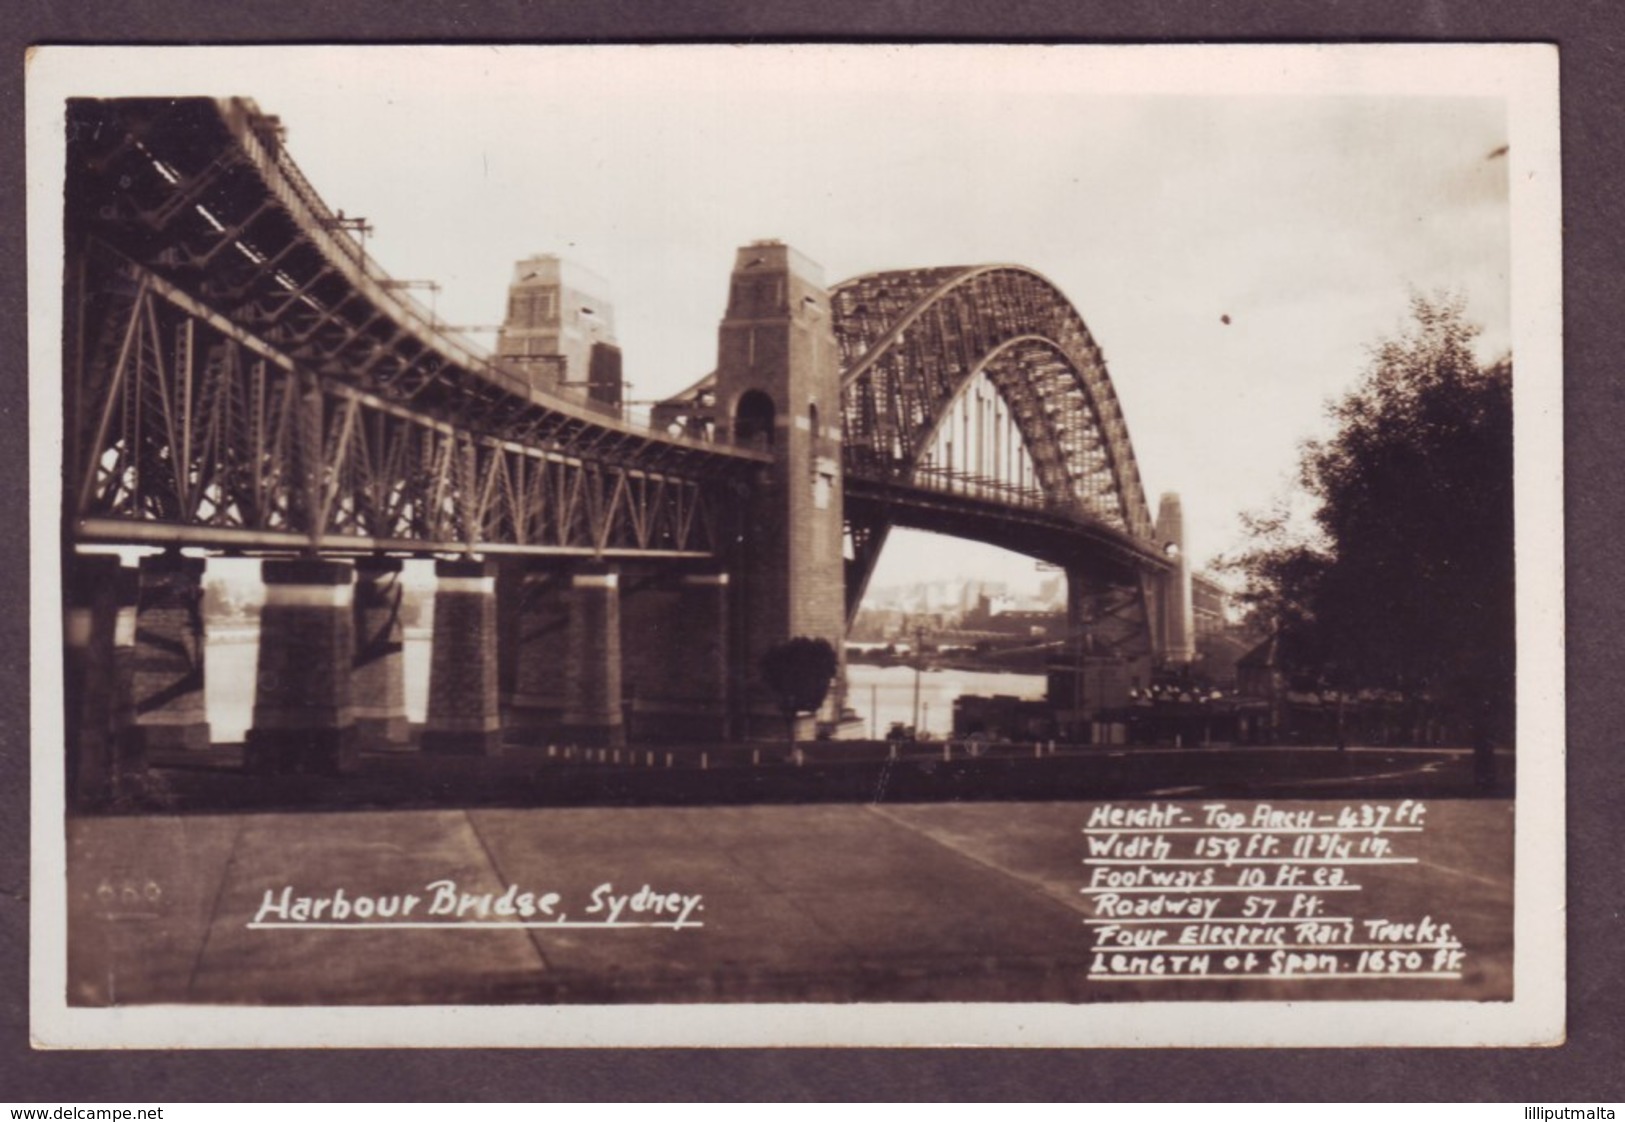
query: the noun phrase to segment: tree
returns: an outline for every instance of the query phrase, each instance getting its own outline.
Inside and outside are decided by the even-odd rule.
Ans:
[[[1319,544],[1306,539],[1296,525],[1291,507],[1283,501],[1268,512],[1247,512],[1241,516],[1244,529],[1253,544],[1240,554],[1221,560],[1216,567],[1222,571],[1241,575],[1245,583],[1236,598],[1248,623],[1256,630],[1274,634],[1277,640],[1277,657],[1283,667],[1312,667],[1317,675],[1324,659],[1316,623],[1316,597],[1331,559]]]
[[[789,742],[793,751],[795,742],[795,724],[797,715],[804,712],[815,712],[823,704],[838,667],[836,652],[828,641],[820,638],[796,637],[767,649],[762,658],[761,667],[763,678],[776,695],[781,710],[786,716]]]
[[[1510,359],[1483,368],[1471,353],[1478,329],[1466,320],[1460,299],[1413,296],[1408,330],[1371,348],[1371,362],[1359,386],[1329,408],[1338,428],[1332,437],[1305,445],[1299,481],[1315,506],[1316,537],[1293,536],[1280,512],[1250,518],[1254,546],[1228,565],[1247,579],[1243,602],[1281,637],[1283,654],[1293,667],[1338,688],[1386,686],[1429,695],[1477,741],[1510,732],[1514,681],[1512,408]]]

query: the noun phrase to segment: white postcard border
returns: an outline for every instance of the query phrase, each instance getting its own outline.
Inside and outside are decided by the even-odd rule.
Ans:
[[[66,1006],[66,917],[59,549],[60,464],[61,171],[65,157],[59,107],[68,96],[252,92],[251,72],[294,50],[474,52],[474,47],[40,48],[30,53],[27,84],[33,760],[32,812],[31,1026],[37,1048],[111,1048],[762,1045],[1269,1046],[1557,1044],[1564,1032],[1564,762],[1561,261],[1557,53],[1550,45],[1409,45],[1392,46],[900,47],[750,47],[764,57],[780,51],[970,51],[990,81],[1027,82],[1023,51],[1076,51],[1090,82],[1116,93],[1448,94],[1505,97],[1509,113],[1515,375],[1518,657],[1518,743],[1514,1000],[1505,1003],[1405,1002],[1006,1004],[727,1005],[294,1008],[171,1006],[83,1009]],[[690,52],[699,65],[702,53],[736,47],[505,47],[510,50]]]

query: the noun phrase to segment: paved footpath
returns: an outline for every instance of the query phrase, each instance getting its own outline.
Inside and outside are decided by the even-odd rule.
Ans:
[[[1133,999],[1138,987],[1086,984],[1088,904],[1080,893],[1086,803],[962,804],[447,810],[78,818],[68,823],[70,1003],[363,1004],[698,1001],[1081,1001]],[[1447,905],[1477,952],[1478,970],[1454,996],[1500,996],[1510,955],[1511,803],[1483,801],[1433,803],[1431,836],[1441,840],[1423,870],[1386,890],[1400,910]],[[520,927],[491,910],[486,926],[435,927],[436,883],[447,881],[477,902],[461,919],[477,919],[479,897],[532,894],[542,926]],[[378,907],[415,894],[408,928],[357,925],[359,898]],[[343,927],[309,925],[333,920],[335,904],[297,924],[299,900],[334,900],[341,889],[350,912]],[[1207,986],[1191,998],[1289,996],[1262,985],[1229,995]],[[1354,996],[1325,981],[1316,996]],[[618,925],[603,924],[618,899]],[[648,908],[656,895],[672,910]],[[1381,996],[1368,984],[1357,996]]]

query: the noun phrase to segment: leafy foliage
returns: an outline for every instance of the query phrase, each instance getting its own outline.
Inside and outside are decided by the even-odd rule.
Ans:
[[[836,653],[830,643],[823,639],[796,637],[767,650],[760,661],[763,678],[778,698],[780,707],[787,715],[815,711],[823,704],[838,666]]]
[[[1362,383],[1330,408],[1338,426],[1334,437],[1305,445],[1299,480],[1314,504],[1319,541],[1293,535],[1281,510],[1247,519],[1255,545],[1228,564],[1247,578],[1242,600],[1256,619],[1278,630],[1284,656],[1294,668],[1334,685],[1395,687],[1429,694],[1451,706],[1463,722],[1504,732],[1510,723],[1513,682],[1513,446],[1510,360],[1481,368],[1471,350],[1478,329],[1466,320],[1460,299],[1413,297],[1410,328],[1374,347]]]
[[[1242,514],[1243,528],[1254,543],[1241,554],[1224,559],[1216,566],[1223,571],[1240,574],[1246,582],[1236,598],[1247,619],[1257,631],[1272,632],[1280,638],[1280,656],[1288,666],[1318,668],[1324,662],[1315,625],[1317,592],[1332,558],[1298,531],[1290,508],[1284,501],[1268,512],[1251,512]]]

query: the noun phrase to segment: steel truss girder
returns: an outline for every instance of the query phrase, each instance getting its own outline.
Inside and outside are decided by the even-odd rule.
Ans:
[[[1093,653],[1116,656],[1124,659],[1153,658],[1157,653],[1152,583],[1156,578],[1142,571],[1129,580],[1107,583],[1090,582],[1080,574],[1069,572],[1069,626],[1088,639]]]
[[[721,481],[559,452],[466,430],[313,371],[150,271],[100,254],[84,287],[105,291],[96,323],[86,323],[76,415],[68,418],[74,451],[68,467],[71,531],[81,539],[212,544],[224,548],[368,548],[461,549],[605,555],[712,556],[721,548],[715,513]]]
[[[846,558],[844,567],[845,617],[849,628],[855,620],[893,523],[884,510],[867,510],[859,504],[854,504],[846,511],[845,530],[851,556]]]
[[[671,439],[536,390],[440,329],[427,309],[384,282],[383,275],[310,186],[252,102],[188,98],[69,102],[69,221],[76,237],[102,239],[325,379],[342,381],[486,437],[541,445],[556,453],[616,461],[627,470],[672,471],[695,477],[732,478],[764,457],[693,440]]]

